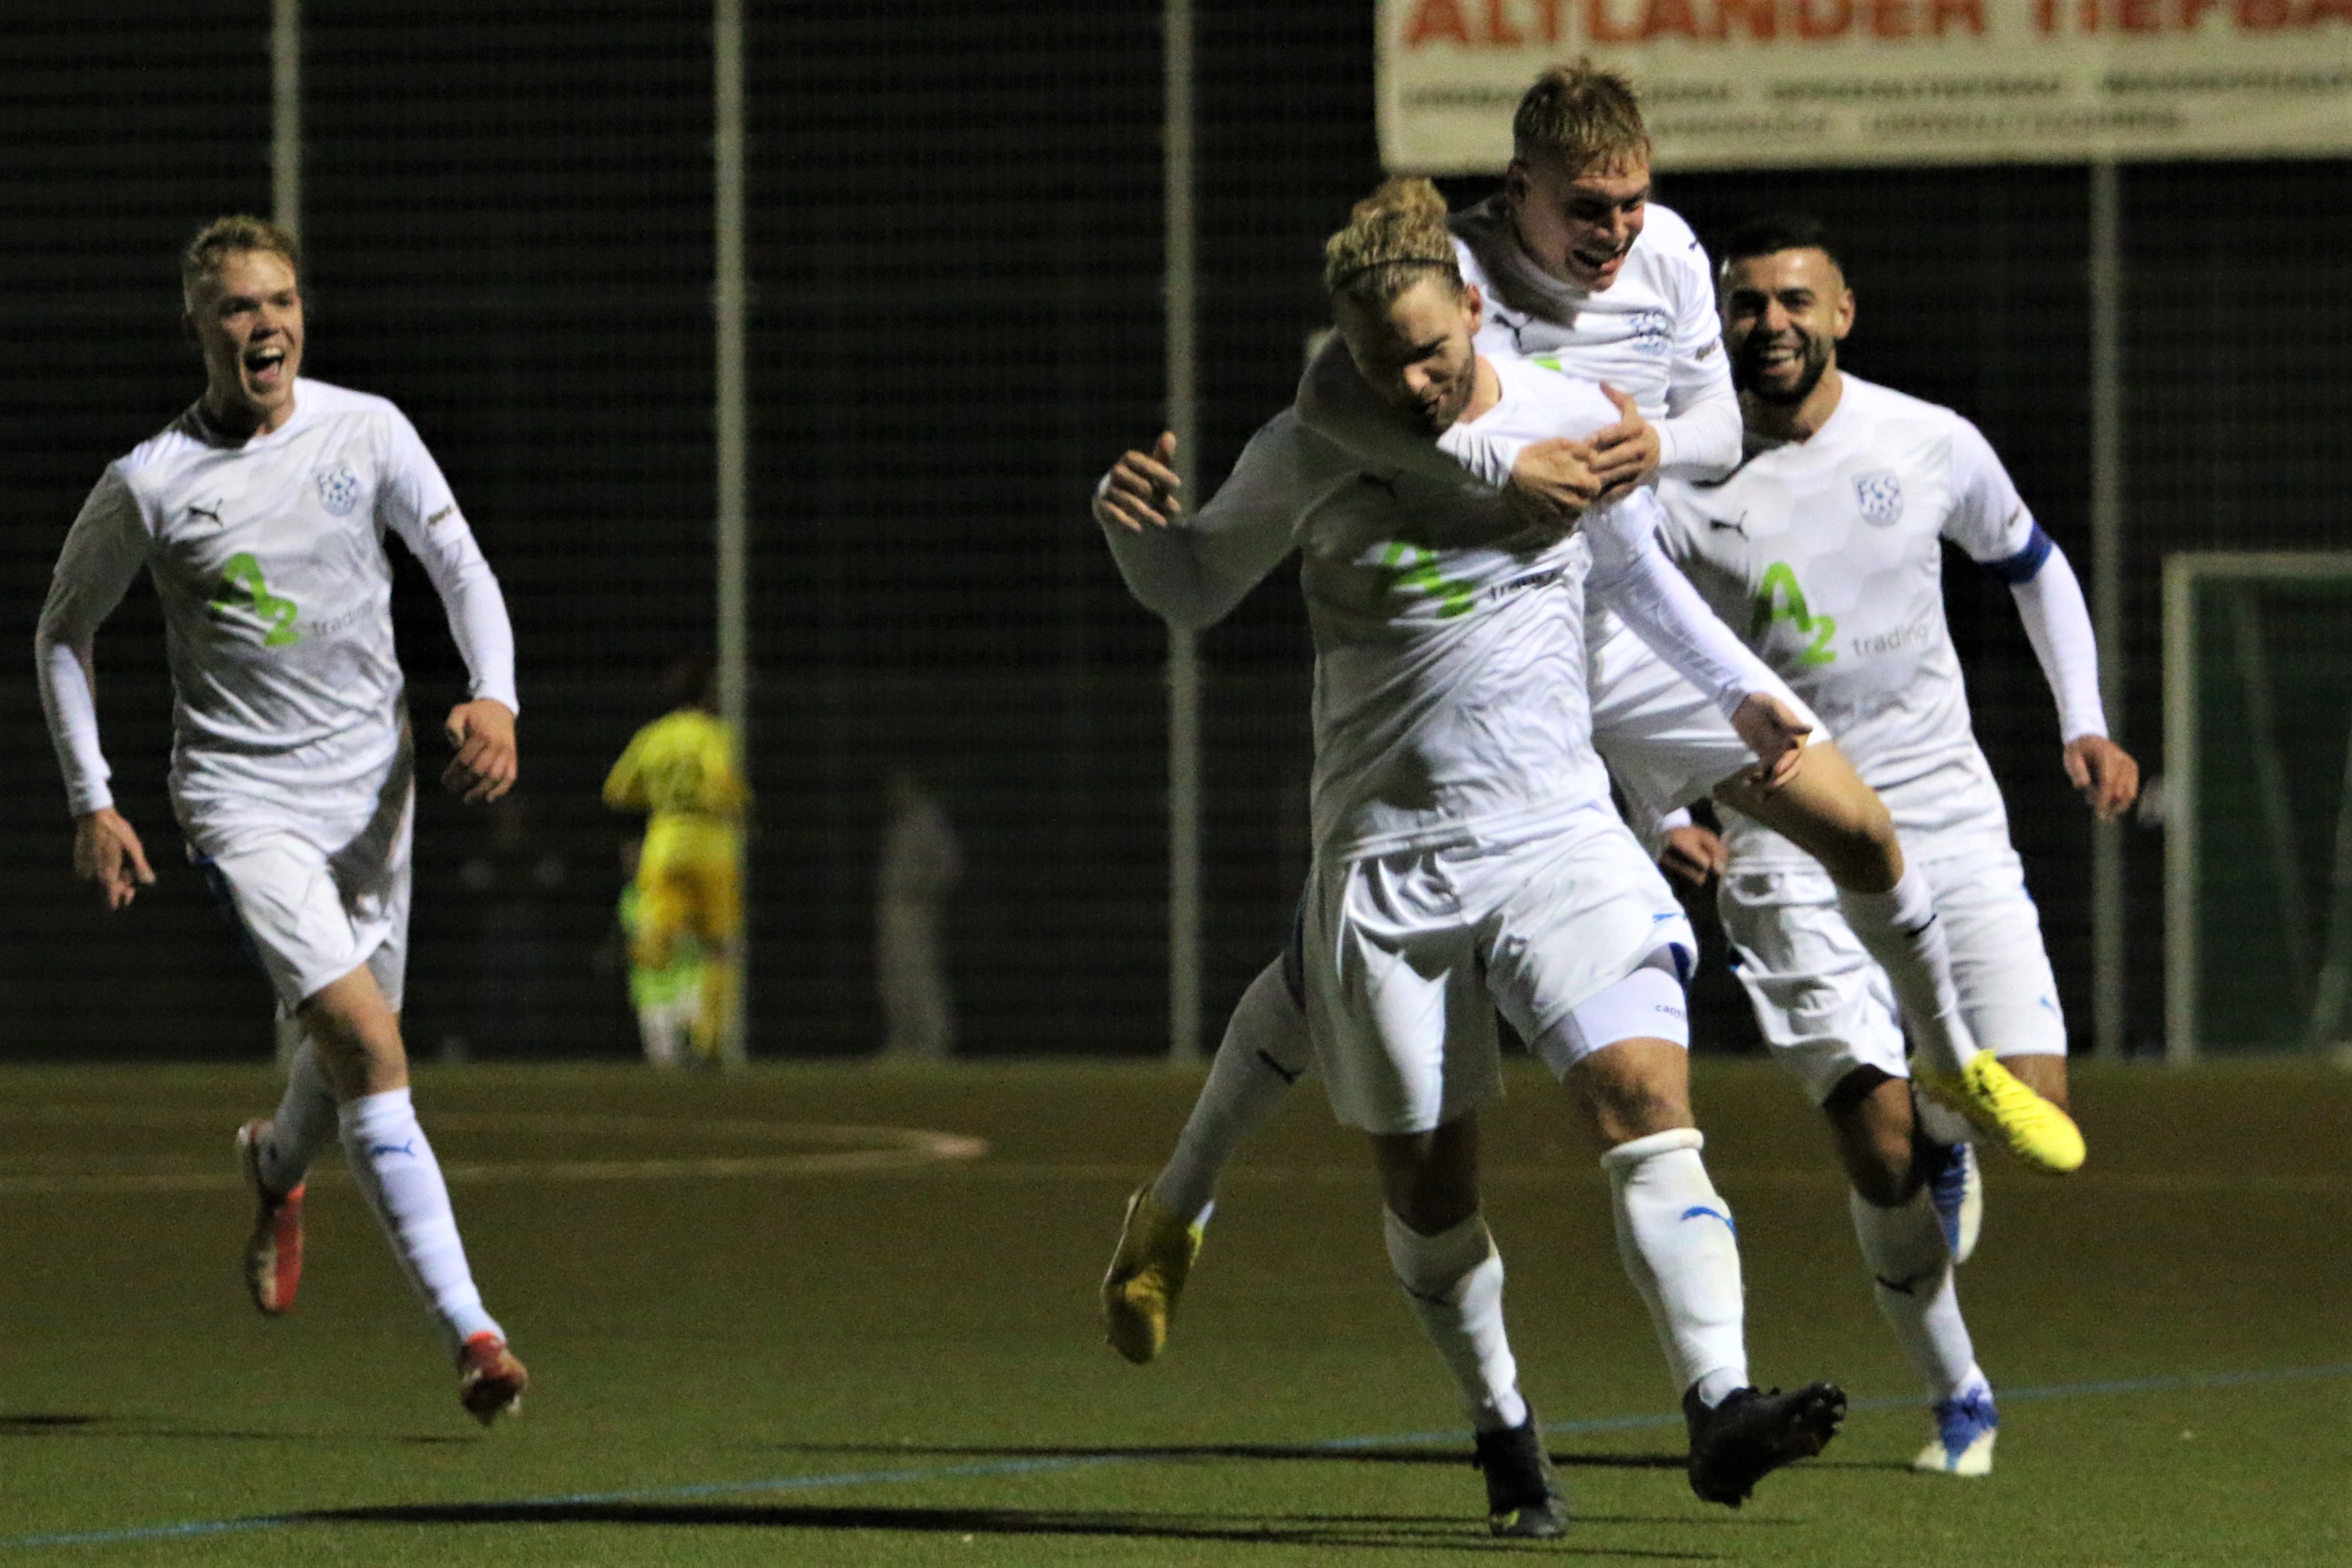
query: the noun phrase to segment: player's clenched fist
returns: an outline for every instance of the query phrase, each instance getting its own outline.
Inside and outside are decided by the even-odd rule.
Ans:
[[[496,700],[483,698],[458,705],[450,711],[444,731],[457,754],[441,777],[445,787],[468,803],[483,803],[498,800],[510,789],[519,773],[514,714]]]
[[[2115,821],[2138,798],[2139,772],[2136,759],[2104,736],[2084,735],[2067,743],[2063,751],[2063,763],[2068,778],[2094,810],[2095,819],[2101,822]]]
[[[1092,507],[1097,522],[1140,533],[1146,526],[1162,527],[1181,511],[1181,479],[1173,468],[1177,444],[1174,434],[1163,431],[1149,453],[1130,450],[1120,457],[1098,485]]]

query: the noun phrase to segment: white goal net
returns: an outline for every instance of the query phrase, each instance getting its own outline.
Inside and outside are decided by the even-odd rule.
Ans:
[[[2267,1049],[2352,1050],[2352,553],[2189,553],[2168,556],[2164,579],[2167,1054],[2178,1061],[2210,1053]]]

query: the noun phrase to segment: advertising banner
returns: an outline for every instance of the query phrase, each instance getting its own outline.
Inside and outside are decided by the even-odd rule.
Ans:
[[[1391,171],[1430,173],[1497,172],[1508,160],[1510,114],[1522,91],[1546,66],[1584,55],[1626,72],[1640,91],[1662,168],[1709,168],[2325,155],[2352,152],[2352,0],[1379,0],[1378,99],[1382,159]]]

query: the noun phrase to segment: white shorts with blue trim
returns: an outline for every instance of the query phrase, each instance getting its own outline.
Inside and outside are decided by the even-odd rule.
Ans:
[[[369,813],[354,816],[239,813],[234,821],[205,822],[189,834],[205,845],[202,853],[192,843],[189,856],[226,908],[271,984],[283,1016],[331,983],[366,965],[393,1009],[402,1008],[411,894],[415,786],[412,751],[404,745]]]
[[[1444,1124],[1500,1092],[1499,1043],[1494,1018],[1498,1010],[1558,1074],[1586,1054],[1636,1033],[1687,1040],[1677,983],[1696,941],[1670,889],[1613,811],[1594,805],[1556,829],[1511,843],[1404,851],[1318,863],[1311,875],[1298,930],[1310,1039],[1337,1118],[1376,1134],[1416,1134]],[[1670,995],[1653,995],[1655,970],[1629,1005],[1580,1011],[1644,966],[1653,953],[1682,949]],[[1618,1022],[1643,1011],[1639,1027]]]
[[[1854,1069],[1867,1065],[1897,1079],[1909,1076],[1892,987],[1842,917],[1831,879],[1814,864],[1742,868],[1737,859],[1722,879],[1717,905],[1731,947],[1731,958],[1770,1051],[1819,1104]],[[1927,879],[1946,937],[1963,1014],[1979,1044],[2002,1056],[2066,1053],[2066,1028],[2034,903],[2025,889],[2021,863],[2012,849],[1972,837],[1967,852],[1931,860],[1932,846],[1906,838],[1906,857]]]

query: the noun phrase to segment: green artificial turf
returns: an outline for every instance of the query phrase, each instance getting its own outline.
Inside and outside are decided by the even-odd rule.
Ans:
[[[2032,1178],[1992,1156],[1985,1242],[1961,1284],[1981,1360],[2006,1397],[1997,1474],[1978,1483],[1907,1473],[1926,1430],[1912,1380],[1875,1314],[1816,1118],[1769,1065],[1703,1061],[1696,1084],[1710,1166],[1739,1220],[1758,1380],[1840,1379],[1858,1406],[1828,1456],[1768,1480],[1740,1512],[1696,1502],[1681,1476],[1682,1435],[1650,1330],[1619,1269],[1601,1180],[1546,1079],[1521,1070],[1488,1121],[1488,1211],[1510,1268],[1508,1303],[1525,1386],[1548,1420],[1579,1522],[1561,1542],[1493,1542],[1447,1385],[1390,1283],[1360,1140],[1335,1126],[1311,1082],[1231,1175],[1168,1355],[1137,1370],[1102,1348],[1094,1298],[1123,1198],[1172,1138],[1198,1078],[1139,1068],[772,1069],[724,1082],[609,1068],[430,1070],[418,1084],[481,1283],[538,1380],[520,1418],[483,1434],[456,1406],[453,1378],[350,1184],[323,1166],[310,1195],[310,1258],[297,1312],[266,1323],[245,1302],[236,1263],[247,1217],[227,1153],[235,1124],[275,1103],[263,1071],[20,1069],[0,1081],[0,1560],[65,1563],[1236,1564],[1459,1563],[1478,1552],[1629,1563],[2204,1565],[2352,1563],[2351,1077],[2314,1064],[2077,1071],[2092,1165],[2068,1182]],[[860,1168],[882,1137],[837,1127],[929,1129],[986,1140],[983,1158]]]

